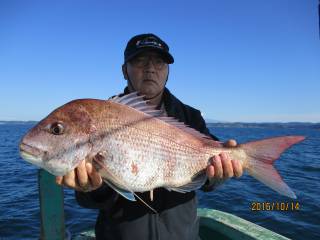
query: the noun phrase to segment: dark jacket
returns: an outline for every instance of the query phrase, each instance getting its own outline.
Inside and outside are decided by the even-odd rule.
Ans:
[[[100,209],[95,228],[96,236],[97,239],[110,239],[114,240],[129,239],[149,240],[154,239],[193,239],[198,239],[198,231],[199,229],[196,208],[197,210],[197,200],[194,191],[185,194],[167,190],[163,188],[154,189],[154,194],[153,201],[150,201],[150,196],[149,192],[141,193],[137,193],[141,198],[157,211],[157,215],[153,212],[139,200],[134,202],[127,200],[106,185],[104,185],[96,190],[88,193],[76,192],[76,199],[81,206],[88,208],[96,208]],[[178,119],[191,127],[217,140],[215,136],[211,135],[206,127],[205,122],[199,111],[189,106],[184,104],[171,94],[168,89],[165,89],[163,97],[164,105],[168,116],[174,117]],[[209,186],[204,190],[210,190]]]

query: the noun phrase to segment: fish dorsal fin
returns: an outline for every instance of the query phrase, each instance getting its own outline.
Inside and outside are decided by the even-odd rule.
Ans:
[[[121,104],[126,105],[133,108],[137,110],[145,113],[154,117],[162,116],[163,115],[163,111],[161,110],[157,110],[155,106],[147,104],[149,102],[145,100],[144,99],[145,95],[138,95],[137,91],[132,93],[128,94],[121,97],[120,96],[116,96],[108,100],[110,101]]]
[[[162,110],[158,110],[157,111],[156,106],[148,104],[148,101],[143,98],[146,97],[142,95],[138,95],[138,92],[134,92],[129,94],[119,97],[121,96],[116,96],[108,100],[110,101],[121,104],[126,105],[144,113],[163,121],[184,131],[198,138],[209,140],[210,144],[215,142],[213,139],[206,135],[201,133],[185,124],[185,123],[181,122],[175,118],[171,117],[165,116],[163,111]]]

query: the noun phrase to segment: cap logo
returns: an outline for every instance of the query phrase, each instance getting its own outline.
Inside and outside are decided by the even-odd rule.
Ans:
[[[137,48],[144,47],[152,47],[163,48],[161,43],[159,43],[156,39],[152,38],[145,38],[147,39],[140,40],[136,42],[136,46]]]

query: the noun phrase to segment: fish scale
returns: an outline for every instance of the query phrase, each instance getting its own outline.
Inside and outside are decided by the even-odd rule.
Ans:
[[[131,189],[142,190],[142,185],[145,189],[145,184],[151,176],[152,171],[147,171],[154,162],[154,160],[152,164],[146,164],[146,159],[152,159],[152,155],[155,160],[159,158],[159,152],[152,150],[151,152],[151,148],[147,148],[147,142],[143,143],[145,140],[142,135],[138,134],[141,133],[132,129],[126,133],[128,134],[123,134],[114,138],[109,138],[117,141],[121,144],[121,148],[116,151],[112,146],[112,145],[107,142],[105,148],[107,152],[114,153],[116,159],[120,158],[126,160],[121,162],[121,168],[119,164],[111,164],[106,159],[105,163],[107,167],[112,165],[112,171],[117,177],[122,179],[126,179],[126,182],[130,183]],[[137,161],[139,159],[138,167],[139,169],[138,176],[135,176],[131,171],[131,166],[132,162]],[[131,136],[135,136],[134,141],[131,138],[129,141],[125,141]],[[156,167],[160,165],[155,164]],[[139,147],[136,146],[139,145]]]
[[[130,169],[131,162],[137,157],[133,154],[128,156],[124,152],[128,149],[134,149],[138,152],[144,153],[143,157],[139,156],[139,169],[145,169],[150,165],[150,161],[144,161],[141,159],[153,159],[154,162],[157,162],[156,166],[162,166],[162,168],[158,167],[156,173],[160,176],[153,178],[154,182],[150,182],[148,177],[144,176],[143,174],[139,174],[139,181],[135,180],[138,179],[129,171],[123,171],[116,168],[112,169],[112,172],[119,178],[127,179],[128,184],[130,183],[131,189],[138,191],[145,191],[151,188],[155,188],[167,183],[169,181],[173,182],[177,185],[190,181],[190,174],[184,174],[184,172],[195,172],[196,167],[197,165],[195,159],[203,159],[203,157],[197,153],[195,153],[193,148],[179,144],[171,140],[173,135],[171,131],[162,131],[163,128],[168,129],[166,126],[163,127],[156,123],[157,119],[148,120],[150,124],[144,124],[141,122],[130,128],[123,128],[120,134],[115,134],[115,136],[107,136],[111,138],[117,138],[121,145],[125,146],[125,149],[121,151],[116,151],[120,155],[125,155],[125,159],[130,158],[125,163],[124,169]],[[167,168],[168,164],[165,162],[168,160],[177,162],[175,163],[176,168]],[[174,177],[177,179],[163,179],[162,181],[158,180],[161,175]],[[104,150],[111,153],[110,144],[106,143]],[[114,128],[120,128],[123,126],[114,124]],[[150,171],[145,171],[147,176],[152,172],[152,168]],[[106,161],[104,165],[109,166],[112,165]],[[191,164],[187,165],[183,163],[190,162]],[[117,171],[121,171],[117,175]],[[104,173],[106,176],[108,173]]]

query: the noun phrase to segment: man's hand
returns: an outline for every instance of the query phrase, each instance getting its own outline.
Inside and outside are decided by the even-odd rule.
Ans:
[[[86,162],[84,159],[78,166],[78,167],[68,173],[64,176],[60,176],[56,177],[56,184],[71,188],[77,191],[85,192],[92,191],[98,188],[102,185],[102,179],[100,175],[92,165],[93,164]]]
[[[234,176],[236,177],[240,177],[243,173],[243,169],[239,161],[237,160],[231,160],[229,155],[226,153],[222,153],[218,155],[214,155],[212,163],[208,166],[206,170],[208,178],[214,178],[222,180],[225,180]],[[235,140],[231,139],[232,140],[229,140],[223,144],[226,147],[235,147],[237,146],[237,142]]]

